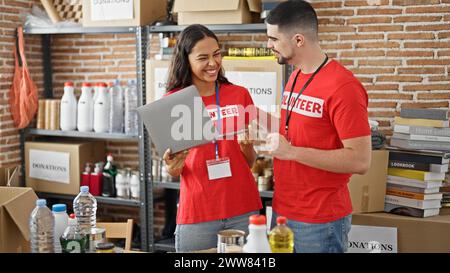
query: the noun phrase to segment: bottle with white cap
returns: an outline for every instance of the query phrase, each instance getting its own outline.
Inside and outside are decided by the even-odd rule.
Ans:
[[[82,90],[81,95],[78,102],[78,108],[77,127],[79,131],[84,132],[91,132],[93,129],[94,104],[92,93],[92,88],[90,83],[82,83]]]
[[[76,130],[77,126],[77,100],[74,93],[74,86],[73,82],[66,82],[64,85],[64,93],[61,99],[60,106],[60,126],[61,130],[65,131],[69,131]]]

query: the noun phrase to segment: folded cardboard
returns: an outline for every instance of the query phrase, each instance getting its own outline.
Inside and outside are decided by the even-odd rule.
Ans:
[[[259,13],[261,10],[261,0],[216,0],[212,1],[208,0],[175,0],[174,9],[173,9],[178,15],[178,25],[201,24],[239,24],[252,23],[252,17],[259,17]]]
[[[350,193],[354,213],[369,212],[379,212],[384,211],[385,195],[386,190],[387,172],[389,151],[385,150],[373,150],[371,164],[369,171],[363,175],[353,174],[348,185]]]
[[[83,26],[88,27],[107,27],[130,26],[138,26],[149,25],[156,21],[165,19],[167,2],[166,0],[142,0],[120,1],[103,1],[83,0]]]
[[[82,141],[42,142],[44,141],[30,141],[25,143],[26,183],[27,187],[31,187],[37,192],[44,192],[75,195],[79,193],[81,174],[84,170],[86,163],[93,163],[105,160],[105,143],[101,141],[90,142]]]
[[[30,252],[29,242],[30,238],[29,229],[29,218],[33,209],[34,209],[37,198],[36,194],[31,188],[9,187],[0,187],[0,252],[21,253]]]
[[[353,214],[352,223],[353,225],[360,225],[386,227],[397,227],[397,237],[398,253],[432,253],[440,252],[450,253],[450,238],[449,234],[450,226],[450,215],[442,215],[425,218],[420,218],[404,216],[386,213],[369,213],[359,214]]]

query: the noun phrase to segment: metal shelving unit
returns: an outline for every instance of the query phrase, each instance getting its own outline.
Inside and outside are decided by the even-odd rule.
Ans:
[[[76,131],[71,132],[42,130],[29,128],[20,131],[20,145],[22,158],[25,158],[24,149],[25,140],[27,136],[49,136],[73,138],[79,138],[98,139],[120,141],[137,141],[139,146],[140,196],[140,201],[116,198],[96,197],[97,201],[100,203],[124,206],[140,207],[141,237],[141,250],[153,252],[153,205],[152,184],[148,183],[151,167],[151,162],[149,154],[149,137],[140,120],[139,130],[138,135],[114,134],[84,133]],[[138,105],[144,105],[146,101],[145,66],[145,61],[147,57],[148,37],[148,26],[140,27],[113,27],[105,28],[101,27],[87,28],[83,27],[67,28],[38,28],[28,27],[24,28],[24,34],[32,34],[41,35],[42,39],[43,66],[44,72],[44,98],[53,98],[53,92],[51,54],[51,39],[52,35],[68,34],[97,34],[112,33],[116,34],[125,33],[131,33],[135,34],[136,40],[136,68],[137,86],[140,93],[138,97]],[[44,198],[67,199],[72,200],[76,196],[59,194],[43,193],[38,193],[39,196]],[[22,173],[25,174],[25,163],[22,159]],[[25,186],[25,176],[23,175],[21,181],[21,186]]]
[[[109,197],[95,196],[97,203],[103,204],[107,204],[118,205],[136,207],[140,207],[141,203],[139,200],[126,199]],[[51,193],[37,192],[37,194],[40,198],[51,199],[68,200],[72,200],[76,197],[75,195],[71,195],[61,194]]]
[[[141,249],[148,252],[161,251],[174,251],[174,239],[170,238],[155,242],[153,230],[153,186],[168,189],[179,190],[179,183],[153,181],[151,174],[151,151],[150,138],[141,120],[137,136],[132,136],[121,134],[104,134],[54,131],[31,129],[20,130],[20,139],[21,155],[24,159],[24,144],[27,136],[51,136],[75,138],[83,138],[122,141],[137,141],[139,148],[140,190],[140,201],[101,197],[96,197],[98,202],[108,204],[140,207],[141,235]],[[153,26],[131,27],[103,27],[47,28],[24,28],[24,34],[41,35],[42,40],[44,78],[44,98],[53,98],[51,54],[51,36],[62,34],[79,34],[132,33],[136,35],[136,65],[137,83],[140,94],[138,104],[146,105],[145,61],[147,57],[149,38],[154,33],[163,33],[180,32],[187,26]],[[257,33],[266,31],[266,24],[228,24],[226,25],[206,25],[209,29],[217,33]],[[41,197],[66,199],[73,199],[75,196],[45,193],[39,193]],[[268,191],[259,192],[262,197],[272,198],[274,192]],[[22,160],[22,173],[25,173],[25,164]],[[25,186],[24,175],[20,185]],[[285,77],[289,71],[289,66],[285,71]]]

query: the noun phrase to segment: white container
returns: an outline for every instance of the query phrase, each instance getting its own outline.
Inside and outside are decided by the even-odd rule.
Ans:
[[[266,217],[263,215],[253,215],[249,217],[250,222],[249,227],[249,234],[247,237],[247,241],[243,248],[243,253],[271,253],[271,250],[267,236]]]
[[[61,130],[66,131],[71,131],[76,130],[77,126],[77,100],[74,93],[74,86],[72,82],[66,82],[64,85],[64,94],[61,99],[60,110],[60,126]]]
[[[78,102],[78,114],[77,125],[78,131],[85,132],[91,132],[93,129],[94,107],[94,103],[91,84],[87,83],[82,83],[82,92]]]
[[[123,133],[124,129],[124,96],[123,91],[120,85],[120,81],[115,79],[115,82],[108,85],[110,87],[108,88],[110,99],[110,106],[109,129],[109,133]]]
[[[66,212],[66,205],[64,204],[56,204],[52,206],[52,212],[54,216],[55,220],[54,238],[55,244],[55,253],[61,253],[62,251],[61,247],[60,238],[64,232],[68,225],[68,220],[69,218]]]
[[[130,179],[130,186],[131,198],[134,199],[138,200],[140,196],[139,193],[140,195],[139,189],[140,191],[140,183],[139,179],[138,174],[133,173]]]
[[[110,103],[109,96],[107,93],[107,85],[104,83],[99,84],[97,92],[98,94],[94,104],[94,131],[98,133],[109,133],[109,125]]]

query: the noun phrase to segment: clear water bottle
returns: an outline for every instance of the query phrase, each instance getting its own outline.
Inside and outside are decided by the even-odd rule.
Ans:
[[[91,234],[91,229],[96,227],[96,218],[97,202],[95,198],[89,193],[89,186],[80,186],[80,193],[76,197],[73,202],[73,207],[74,211],[77,221],[77,225],[78,231],[87,235]]]
[[[110,111],[109,120],[109,133],[123,133],[124,113],[124,103],[123,92],[119,80],[115,80],[115,82],[109,84]]]
[[[243,250],[244,253],[271,253],[271,250],[267,236],[266,219],[265,215],[251,215],[249,218],[249,234],[247,237],[247,243],[244,245]]]
[[[125,90],[125,121],[124,119],[125,133],[132,135],[137,135],[138,131],[138,117],[136,109],[138,106],[138,95],[136,81],[134,80],[129,80],[128,84]]]
[[[294,235],[292,230],[286,225],[287,221],[286,217],[278,216],[276,220],[277,224],[270,232],[269,237],[269,242],[273,253],[293,253],[294,247]]]
[[[62,251],[61,249],[60,238],[67,227],[68,223],[68,216],[66,212],[66,205],[64,204],[56,204],[52,206],[52,212],[54,216],[55,222],[55,230],[54,234],[55,234],[54,238],[55,244],[55,252],[57,253],[61,253]]]
[[[61,130],[65,131],[76,130],[77,126],[77,100],[74,93],[74,86],[73,82],[66,82],[64,85],[64,93],[61,99],[60,106],[60,126]]]
[[[53,215],[49,208],[46,205],[46,199],[38,199],[36,202],[36,207],[32,212],[29,220],[30,232],[31,249],[32,253],[54,253],[54,230],[55,220]]]

